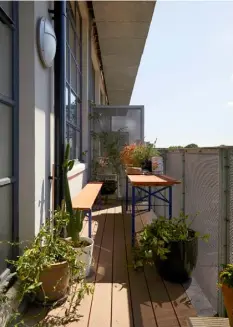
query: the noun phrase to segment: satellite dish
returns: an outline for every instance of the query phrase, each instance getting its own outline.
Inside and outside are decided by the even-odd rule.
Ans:
[[[38,47],[38,51],[43,65],[47,68],[51,67],[56,53],[56,36],[52,25],[49,19],[43,17],[39,19],[38,26],[38,41],[37,39]]]

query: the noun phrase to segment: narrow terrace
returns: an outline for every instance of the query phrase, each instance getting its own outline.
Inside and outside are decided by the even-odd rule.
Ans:
[[[94,259],[93,271],[89,279],[90,282],[94,282],[94,294],[85,297],[78,309],[80,316],[79,321],[70,322],[64,326],[72,327],[187,327],[187,317],[196,316],[196,312],[190,302],[183,285],[176,284],[172,284],[161,279],[156,273],[155,268],[151,267],[145,267],[144,271],[135,271],[131,266],[131,215],[122,212],[122,205],[107,205],[103,210],[95,211],[93,217],[92,231],[95,242],[93,257]],[[37,308],[30,308],[28,312],[25,321],[29,326],[33,326],[38,320],[41,320],[41,315],[36,316]],[[147,222],[149,213],[138,215],[136,221],[136,231],[140,231],[143,225]],[[47,315],[63,316],[65,309],[57,308]],[[83,234],[87,235],[87,221],[84,222]],[[52,324],[44,325],[43,322],[41,326],[58,326]]]

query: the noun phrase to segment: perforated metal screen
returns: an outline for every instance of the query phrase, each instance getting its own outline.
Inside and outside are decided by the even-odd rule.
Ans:
[[[194,272],[194,276],[215,310],[219,312],[219,307],[217,286],[219,266],[228,257],[224,257],[225,249],[222,250],[226,241],[224,231],[227,227],[223,215],[226,214],[230,222],[230,229],[229,240],[227,248],[229,252],[230,261],[233,262],[232,250],[233,238],[233,149],[226,149],[224,155],[220,149],[181,149],[173,151],[162,150],[165,162],[165,171],[167,175],[178,179],[183,182],[173,188],[173,216],[177,216],[182,211],[190,215],[190,220],[198,213],[192,224],[192,228],[203,234],[209,234],[210,238],[208,244],[200,240],[197,266]],[[156,214],[160,215],[163,214],[163,209],[156,207]],[[228,164],[225,160],[223,165],[220,160],[228,156]],[[225,194],[229,194],[227,202]],[[229,171],[225,171],[228,166]],[[168,218],[167,210],[166,214]]]

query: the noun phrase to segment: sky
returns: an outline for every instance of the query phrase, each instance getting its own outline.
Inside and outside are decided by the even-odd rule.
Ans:
[[[176,145],[185,145],[193,143],[203,146],[233,145],[233,1],[158,1],[156,5],[147,40],[135,84],[130,105],[145,105],[145,140],[153,142],[157,137],[157,147],[165,147]]]

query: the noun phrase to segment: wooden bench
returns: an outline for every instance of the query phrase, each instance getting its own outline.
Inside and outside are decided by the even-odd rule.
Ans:
[[[98,182],[93,182],[85,185],[85,187],[80,191],[78,195],[75,196],[72,200],[72,206],[74,210],[81,210],[85,212],[88,217],[88,235],[91,239],[91,234],[92,214],[92,208],[96,199],[98,196],[100,191],[103,184],[104,183]]]

